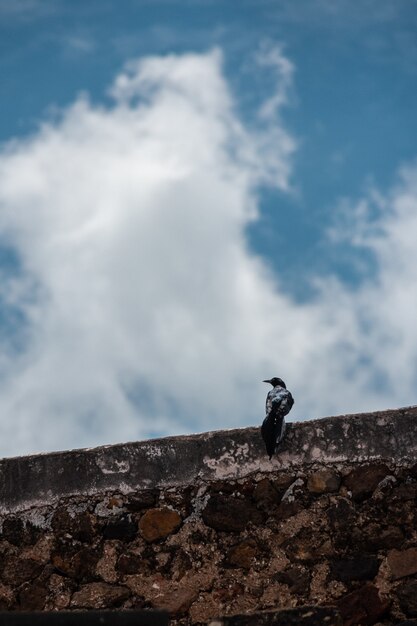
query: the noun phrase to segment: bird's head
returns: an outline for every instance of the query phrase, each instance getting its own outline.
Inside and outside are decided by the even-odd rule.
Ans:
[[[281,378],[277,377],[274,377],[269,380],[265,380],[261,382],[270,383],[273,387],[280,386],[286,389],[286,386],[284,382]]]

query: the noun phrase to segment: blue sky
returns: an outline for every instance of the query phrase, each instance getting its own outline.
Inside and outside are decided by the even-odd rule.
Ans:
[[[0,141],[1,340],[2,454],[13,454],[252,424],[262,419],[264,389],[258,381],[276,374],[285,379],[295,394],[294,419],[412,404],[416,402],[417,353],[413,315],[417,304],[414,241],[416,222],[417,1],[366,0],[354,6],[342,0],[240,2],[198,1],[53,2],[32,0],[0,0],[0,53],[1,92]]]

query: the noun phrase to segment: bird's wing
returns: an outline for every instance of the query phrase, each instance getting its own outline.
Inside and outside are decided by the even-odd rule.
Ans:
[[[266,403],[266,411],[267,415],[272,412],[281,414],[285,415],[290,411],[294,403],[292,395],[288,390],[282,387],[275,387],[268,393]]]

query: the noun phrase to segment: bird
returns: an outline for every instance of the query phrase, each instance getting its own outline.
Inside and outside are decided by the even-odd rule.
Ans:
[[[278,377],[274,377],[270,379],[262,381],[271,384],[273,388],[268,392],[266,400],[266,414],[261,427],[261,432],[270,461],[277,446],[281,442],[284,437],[285,431],[285,415],[289,413],[294,403],[293,395],[287,390],[286,385],[282,379]]]

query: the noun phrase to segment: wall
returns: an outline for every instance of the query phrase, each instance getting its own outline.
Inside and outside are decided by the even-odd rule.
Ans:
[[[2,528],[0,539],[0,610],[59,610],[156,607],[168,610],[174,623],[205,623],[217,617],[308,605],[335,606],[345,624],[394,624],[417,616],[417,407],[367,414],[343,416],[289,425],[287,439],[271,463],[264,452],[258,427],[4,460],[0,461],[0,497]]]

